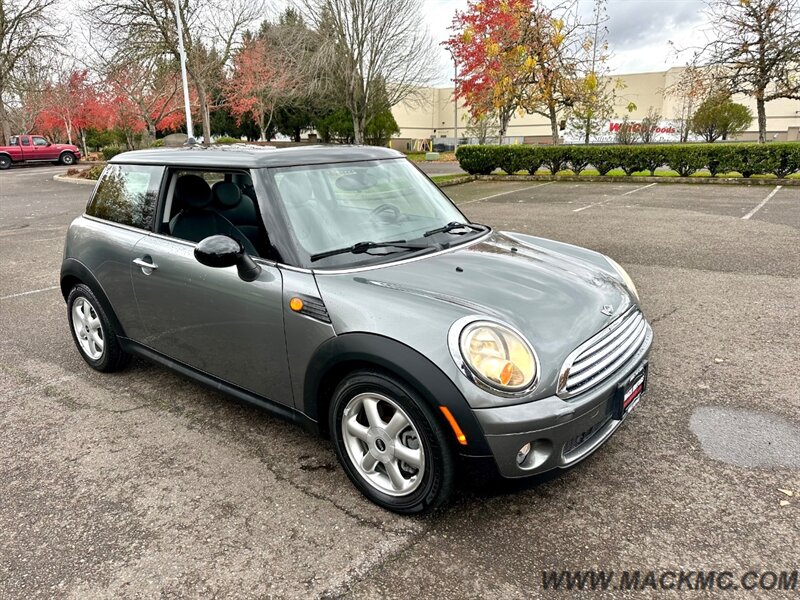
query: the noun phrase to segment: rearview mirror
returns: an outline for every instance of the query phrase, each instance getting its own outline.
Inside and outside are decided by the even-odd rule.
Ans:
[[[371,173],[359,169],[351,173],[338,177],[335,182],[337,188],[344,191],[351,192],[363,191],[372,188],[378,184],[378,179]]]
[[[194,251],[194,256],[201,264],[215,268],[224,268],[236,266],[240,278],[248,282],[256,280],[261,272],[261,267],[255,263],[245,251],[241,243],[227,236],[221,235],[215,235],[206,238],[198,243]]]

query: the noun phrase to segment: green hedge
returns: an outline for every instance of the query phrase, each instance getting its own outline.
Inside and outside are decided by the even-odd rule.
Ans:
[[[744,177],[771,174],[783,178],[800,170],[800,142],[779,143],[681,144],[615,146],[593,145],[537,146],[514,145],[498,146],[482,145],[460,146],[455,154],[462,169],[471,174],[490,174],[498,168],[510,175],[524,170],[533,175],[542,165],[554,173],[570,167],[576,174],[592,165],[602,176],[614,169],[622,169],[627,175],[645,171],[653,175],[658,167],[668,167],[682,176],[689,176],[704,168],[714,176],[719,173],[738,172]]]
[[[101,153],[104,160],[107,161],[124,151],[121,147],[112,145],[113,146],[106,146],[102,148]]]

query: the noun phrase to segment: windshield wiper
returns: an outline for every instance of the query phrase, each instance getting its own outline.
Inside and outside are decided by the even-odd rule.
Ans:
[[[357,243],[347,247],[324,252],[311,255],[310,260],[313,262],[336,255],[349,253],[356,254],[361,254],[366,253],[370,250],[378,248],[393,247],[411,250],[415,250],[428,248],[431,246],[416,244],[409,244],[404,240],[394,240],[396,241],[379,242],[365,241]]]
[[[442,227],[430,230],[424,233],[424,237],[428,237],[440,233],[448,233],[460,229],[470,229],[474,231],[483,231],[487,229],[485,225],[457,222],[453,221]],[[463,235],[462,233],[457,235]]]

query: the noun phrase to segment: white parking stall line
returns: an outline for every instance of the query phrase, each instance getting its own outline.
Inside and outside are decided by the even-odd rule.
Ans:
[[[748,213],[742,217],[742,220],[748,220],[754,215],[772,198],[776,195],[776,194],[782,187],[781,185],[777,185],[773,191],[752,210]]]
[[[600,202],[593,203],[579,208],[572,211],[577,213],[595,206],[603,206],[612,201],[616,196],[614,196]],[[656,182],[631,190],[620,195],[620,197],[629,195],[642,190],[658,185],[659,183]]]
[[[22,292],[5,296],[0,297],[0,300],[5,300],[34,294],[53,290],[60,289],[60,286],[52,286],[50,287],[44,288]]]
[[[548,185],[556,182],[550,181],[548,182],[542,183],[535,185],[522,188],[499,193],[484,197],[464,202],[457,203],[458,206],[464,205],[487,200],[502,196],[525,191],[536,188]]]
[[[655,182],[629,191],[622,194],[622,196],[627,196],[635,193],[642,190],[658,185],[658,184],[659,183]]]

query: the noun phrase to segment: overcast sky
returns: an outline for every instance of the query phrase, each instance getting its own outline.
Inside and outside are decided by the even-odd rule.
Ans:
[[[679,49],[697,45],[702,37],[701,29],[708,23],[702,12],[704,7],[703,0],[609,0],[608,5],[608,38],[613,55],[610,67],[616,74],[638,72],[661,71],[673,66],[685,64],[689,56],[676,56],[669,45],[672,40]],[[468,0],[422,0],[432,36],[438,44],[449,36],[448,28],[456,10],[465,10]],[[443,71],[440,84],[447,85],[452,78],[449,62],[449,54],[443,50],[441,59]],[[594,0],[580,0],[580,10],[589,16],[594,8]]]

